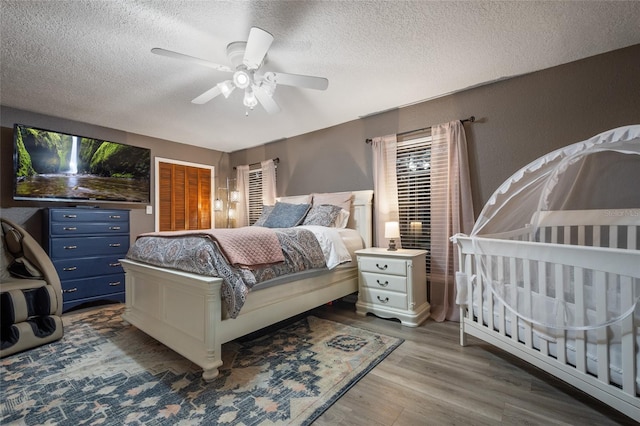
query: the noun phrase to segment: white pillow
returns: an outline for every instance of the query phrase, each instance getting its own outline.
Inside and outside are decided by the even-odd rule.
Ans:
[[[350,215],[350,212],[343,209],[341,209],[332,227],[339,228],[346,228],[347,226]]]

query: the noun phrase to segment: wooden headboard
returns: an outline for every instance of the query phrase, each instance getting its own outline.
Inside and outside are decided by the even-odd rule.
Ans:
[[[358,230],[363,239],[366,247],[371,247],[373,244],[373,190],[362,190],[358,191],[353,191],[354,196],[354,200],[351,208],[351,212],[348,224],[348,227]]]

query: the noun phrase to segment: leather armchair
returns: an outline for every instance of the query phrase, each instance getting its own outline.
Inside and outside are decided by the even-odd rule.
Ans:
[[[0,218],[5,248],[14,260],[7,266],[12,278],[0,281],[0,331],[1,337],[0,358],[57,340],[63,336],[62,310],[63,304],[61,284],[58,275],[52,262],[44,250],[31,235],[18,225],[4,218]]]

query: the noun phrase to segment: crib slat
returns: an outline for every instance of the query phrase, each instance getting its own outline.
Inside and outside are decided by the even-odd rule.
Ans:
[[[636,390],[635,382],[637,365],[635,365],[636,360],[635,351],[634,317],[633,313],[626,318],[622,320],[620,324],[622,336],[621,347],[621,353],[622,357],[621,361],[623,374],[622,375],[622,386],[624,391],[629,394],[634,395]],[[620,277],[621,290],[620,294],[621,302],[627,302],[635,300],[633,292],[631,277]]]
[[[539,291],[542,299],[545,300],[548,294],[547,289],[547,285],[546,262],[538,262],[538,269]],[[542,354],[548,355],[549,351],[549,341],[545,339],[539,339],[539,349]]]
[[[485,278],[482,272],[481,255],[479,254],[475,254],[476,271],[477,275],[476,280],[476,291],[475,293],[477,310],[476,314],[477,322],[478,324],[483,325],[484,324],[483,317],[483,294],[485,286]]]
[[[597,336],[597,375],[598,379],[608,384],[610,382],[609,359],[607,327],[601,327],[596,330]],[[596,314],[596,318],[597,322],[602,323],[606,322],[607,318],[607,273],[600,271],[594,271],[594,287]]]
[[[610,225],[609,228],[609,243],[608,247],[613,248],[617,248],[618,246],[618,226],[616,225]]]
[[[509,261],[509,279],[512,284],[512,289],[510,298],[512,298],[510,302],[512,307],[517,306],[517,291],[514,283],[517,283],[517,277],[516,258],[510,256]],[[519,341],[519,336],[518,317],[513,312],[509,311],[507,314],[511,320],[511,339],[517,342]]]
[[[487,307],[487,319],[486,317],[487,326],[490,330],[494,330],[494,299],[493,292],[488,292],[485,303]],[[491,256],[486,256],[486,273],[488,280],[491,280],[491,285],[493,288],[493,283],[495,280],[493,273],[493,265]]]
[[[601,247],[601,226],[599,225],[594,225],[593,228],[593,246],[596,247]]]
[[[499,333],[504,336],[506,335],[506,322],[505,324],[506,313],[505,311],[506,309],[503,303],[499,303],[497,309],[498,321]],[[497,256],[497,278],[500,282],[504,282],[505,278],[504,271],[504,256]]]
[[[633,249],[631,250],[637,249],[636,232],[636,227],[634,226],[627,226],[627,249]]]
[[[563,301],[564,299],[563,283],[565,278],[564,275],[565,272],[562,264],[554,264],[555,270],[555,299],[558,301]],[[565,339],[564,334],[558,333],[556,340],[557,359],[561,364],[566,364],[566,350]],[[555,318],[559,323],[563,323],[565,319],[561,318]],[[562,315],[562,310],[558,308],[558,315]]]
[[[581,246],[587,245],[585,243],[585,227],[584,225],[580,225],[579,227],[578,225],[578,239],[577,244]]]
[[[564,226],[563,229],[563,244],[567,245],[570,244],[571,244],[571,227],[569,226]]]
[[[575,312],[577,324],[581,325],[585,323],[586,310],[584,288],[584,272],[583,268],[577,267],[574,269],[575,287]],[[580,371],[584,373],[586,372],[586,359],[587,361],[585,338],[585,331],[579,330],[575,332],[576,360],[576,368]]]
[[[523,293],[524,305],[528,311],[529,318],[533,317],[532,312],[533,306],[531,286],[531,281],[530,264],[529,260],[525,259],[524,258],[522,267],[523,275]],[[532,328],[528,322],[527,323],[523,322],[525,326],[525,333],[524,337],[526,346],[530,348],[534,347],[533,346],[532,337]],[[515,283],[518,281],[514,282],[514,287],[516,287]]]

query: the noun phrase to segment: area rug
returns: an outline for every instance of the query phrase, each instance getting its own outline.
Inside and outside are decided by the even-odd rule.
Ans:
[[[278,425],[309,425],[370,370],[401,344],[402,340],[311,316],[301,319],[250,340],[242,339],[223,345],[223,365],[217,378],[207,383],[201,377],[202,369],[120,319],[123,305],[111,305],[89,311],[63,316],[65,336],[59,341],[0,360],[1,387],[3,396],[0,403],[0,424],[93,425],[214,425],[218,424],[241,425],[273,424]]]

